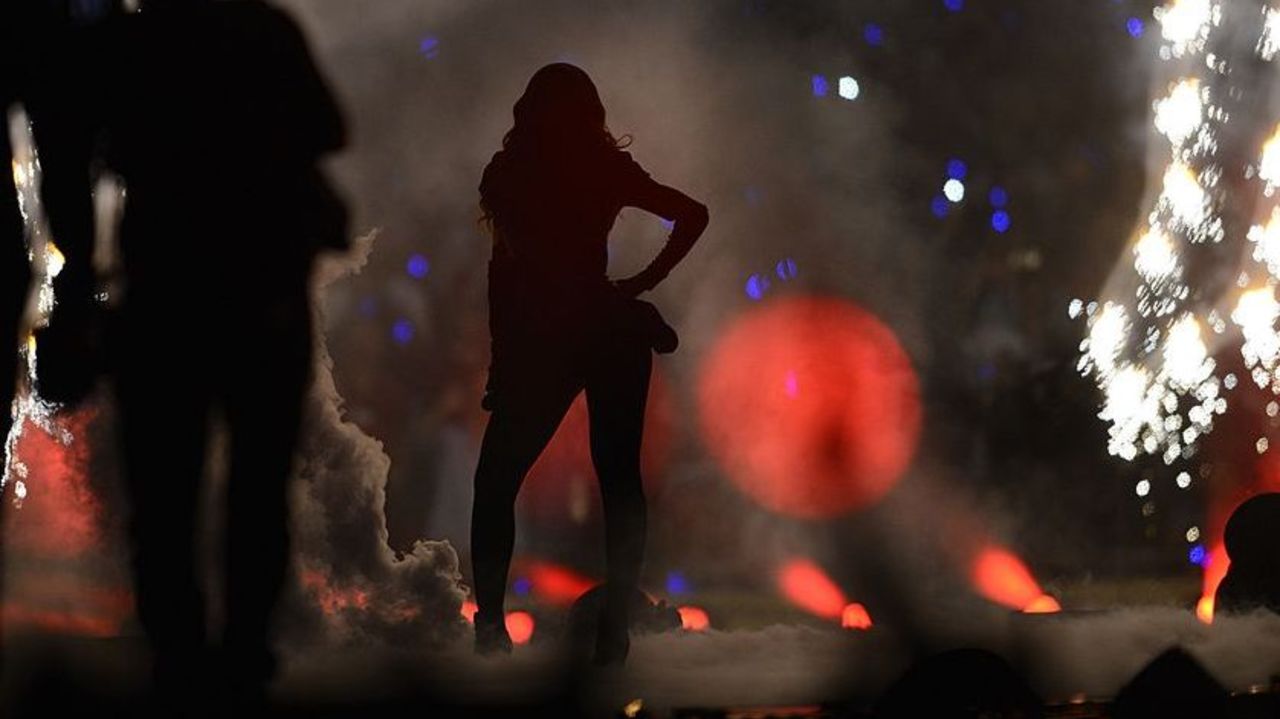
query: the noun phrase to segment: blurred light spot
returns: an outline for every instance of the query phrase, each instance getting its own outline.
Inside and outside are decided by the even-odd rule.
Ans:
[[[416,279],[422,279],[426,277],[430,269],[430,264],[426,257],[420,254],[415,254],[409,258],[406,269],[409,275]]]
[[[989,192],[988,198],[991,205],[997,208],[1003,208],[1008,204],[1009,198],[1007,191],[1002,186],[993,186]]]
[[[531,560],[522,564],[523,572],[530,578],[532,591],[542,600],[554,604],[569,606],[595,585],[594,581],[566,567],[543,561]]]
[[[1023,562],[1009,550],[995,545],[988,545],[979,552],[970,568],[970,578],[976,591],[985,598],[1002,605],[1018,610],[1028,609],[1044,595],[1039,585]]]
[[[959,203],[964,199],[965,193],[965,185],[960,181],[954,178],[946,181],[943,187],[943,193],[947,200],[953,203]]]
[[[790,561],[778,572],[777,581],[779,589],[783,596],[800,609],[822,618],[835,620],[841,617],[847,603],[844,593],[826,574],[817,564],[807,559],[795,559]]]
[[[1269,448],[1269,441],[1267,437],[1262,437],[1257,440],[1255,448],[1258,454],[1262,454],[1266,452]]]
[[[932,200],[930,204],[930,208],[933,215],[939,218],[944,218],[949,214],[950,208],[950,203],[947,198],[941,195],[937,195]]]
[[[1008,231],[1011,225],[1011,219],[1009,213],[1003,210],[997,210],[992,214],[991,221],[991,225],[995,231],[1002,234]]]
[[[856,79],[850,76],[844,76],[839,79],[838,88],[838,92],[839,96],[847,100],[854,100],[860,95],[860,86]]]
[[[788,397],[794,398],[798,396],[798,379],[794,370],[787,372],[784,381],[784,390]]]
[[[828,92],[828,81],[823,75],[813,75],[811,79],[811,86],[813,95],[817,97],[825,97]]]
[[[392,328],[392,337],[397,344],[406,345],[412,341],[415,333],[413,324],[409,320],[401,318],[395,321]]]
[[[681,620],[682,628],[688,631],[701,632],[708,630],[710,627],[709,617],[706,611],[700,608],[692,606],[681,606],[676,608]]]
[[[1192,543],[1197,542],[1202,534],[1198,526],[1192,526],[1187,531],[1185,536],[1187,542]]]
[[[911,361],[891,329],[862,308],[836,298],[792,296],[750,309],[728,326],[703,359],[698,376],[697,401],[701,431],[711,455],[740,489],[768,509],[792,516],[812,518],[831,517],[874,504],[895,485],[915,454],[922,413],[918,380]],[[789,371],[804,379],[804,391],[791,398],[785,391]]]
[[[1191,475],[1185,471],[1178,474],[1175,481],[1177,486],[1180,488],[1185,489],[1189,487],[1191,483]]]
[[[863,33],[863,39],[870,45],[876,47],[882,46],[884,42],[884,30],[878,23],[868,23],[864,26]]]
[[[790,258],[785,258],[777,263],[775,270],[776,275],[783,280],[794,279],[797,275],[798,268],[794,260]]]
[[[534,634],[535,622],[534,618],[526,612],[518,611],[506,614],[505,626],[514,644],[520,645],[527,644]]]
[[[428,59],[433,59],[439,55],[439,40],[434,36],[426,36],[419,42],[419,54]]]
[[[1035,614],[1056,613],[1061,611],[1061,607],[1058,601],[1050,595],[1046,594],[1041,594],[1025,606],[1022,611],[1028,614]]]
[[[628,719],[634,719],[639,716],[640,716],[644,708],[644,703],[642,699],[637,698],[627,703],[622,710],[623,715]]]
[[[1144,479],[1137,482],[1135,489],[1136,496],[1143,497],[1148,495],[1151,488],[1151,484],[1149,480]]]
[[[463,602],[460,611],[461,615],[470,623],[474,623],[474,617],[478,610],[477,604],[473,601],[468,600]]]
[[[963,161],[959,159],[952,159],[947,162],[946,169],[946,176],[951,179],[960,180],[964,180],[967,175],[967,164]]]
[[[1205,547],[1201,544],[1197,544],[1190,549],[1188,554],[1188,558],[1191,563],[1200,566],[1204,566],[1207,554]]]
[[[518,577],[513,583],[513,591],[516,595],[524,597],[529,595],[532,589],[532,581],[525,577]]]
[[[944,5],[950,12],[957,12],[963,9],[964,5],[964,0],[943,0]]]
[[[667,574],[666,583],[666,590],[668,594],[677,595],[687,594],[691,592],[689,582],[682,572],[672,571]]]
[[[1126,23],[1126,28],[1128,33],[1135,38],[1142,36],[1145,28],[1142,20],[1137,17],[1129,17]]]
[[[769,287],[769,281],[767,277],[759,274],[752,274],[746,282],[745,291],[748,297],[757,301],[763,298]]]
[[[873,624],[869,613],[862,604],[854,602],[846,605],[842,612],[841,621],[841,628],[857,630],[867,630],[872,628]]]
[[[674,229],[675,223],[673,220],[668,220],[663,218],[659,218],[660,223],[664,229],[668,232],[672,231]]]

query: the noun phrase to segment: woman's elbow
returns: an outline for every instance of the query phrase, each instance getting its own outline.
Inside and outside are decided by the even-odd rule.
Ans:
[[[683,227],[687,227],[691,234],[696,235],[701,234],[705,229],[709,223],[709,209],[703,204],[696,201],[692,201],[689,207],[677,221],[677,224]]]

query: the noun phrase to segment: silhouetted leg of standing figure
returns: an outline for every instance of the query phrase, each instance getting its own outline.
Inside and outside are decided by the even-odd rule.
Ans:
[[[643,558],[647,519],[647,512],[640,467],[643,425],[652,364],[651,349],[623,334],[610,339],[611,344],[589,374],[586,390],[590,427],[590,447],[603,498],[606,530],[607,580],[606,595],[597,637],[595,661],[604,664],[622,662],[628,651],[628,604],[637,587]]]
[[[227,612],[223,644],[227,677],[234,689],[247,693],[246,699],[253,700],[275,673],[276,663],[270,643],[271,619],[285,583],[289,559],[288,516],[288,485],[298,440],[304,398],[310,379],[311,332],[305,295],[300,295],[292,307],[280,306],[281,312],[262,314],[284,320],[244,334],[245,341],[257,351],[227,361],[241,365],[229,375],[225,398],[225,412],[230,440],[225,567]]]
[[[132,509],[129,524],[138,615],[152,645],[157,689],[171,698],[190,697],[205,673],[205,605],[197,574],[195,530],[200,482],[203,473],[211,399],[198,383],[172,369],[182,367],[181,373],[197,372],[188,358],[198,355],[192,342],[175,342],[171,337],[148,343],[146,333],[156,334],[160,330],[139,326],[136,331],[126,331],[129,353],[118,379],[117,388],[126,482]]]
[[[515,501],[524,478],[553,435],[580,388],[576,385],[534,382],[508,398],[491,414],[482,443],[476,474],[471,533],[471,548],[476,600],[477,649],[483,651],[510,648],[492,644],[506,636],[503,628],[505,589],[514,546],[515,522]]]

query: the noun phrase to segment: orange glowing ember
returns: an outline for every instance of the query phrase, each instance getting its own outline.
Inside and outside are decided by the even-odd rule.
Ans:
[[[304,589],[308,591],[325,614],[331,616],[348,609],[367,610],[370,604],[370,598],[366,591],[358,587],[336,587],[325,572],[314,569],[305,569],[300,572],[300,581]]]
[[[785,598],[801,609],[824,619],[840,619],[848,601],[841,589],[812,561],[805,559],[790,560],[778,573],[777,580],[779,589]]]
[[[552,563],[538,560],[526,560],[519,563],[520,573],[525,575],[530,581],[533,593],[540,599],[549,603],[564,606],[570,605],[596,585],[595,581],[566,567]]]
[[[898,482],[915,453],[921,420],[918,380],[909,358],[892,331],[870,313],[841,299],[790,296],[756,308],[732,324],[711,349],[701,367],[697,390],[700,425],[710,453],[742,491],[765,508],[786,515],[808,519],[832,518],[876,503]]]
[[[474,617],[478,610],[478,607],[474,601],[463,601],[460,612],[461,614],[469,623],[474,623]]]
[[[508,612],[505,618],[505,627],[513,642],[520,645],[527,644],[532,638],[535,627],[535,620],[529,613],[521,611]]]
[[[1230,564],[1223,541],[1217,541],[1209,552],[1204,567],[1202,590],[1202,595],[1196,606],[1196,614],[1200,621],[1206,624],[1212,624],[1214,614],[1216,591],[1226,575]]]
[[[1061,611],[1061,607],[1058,601],[1050,595],[1046,594],[1042,594],[1022,609],[1023,613],[1033,614],[1056,613]]]
[[[707,631],[710,627],[710,622],[708,614],[703,609],[692,606],[682,606],[677,608],[682,624],[682,628],[688,631],[699,632]]]
[[[865,607],[861,603],[851,603],[844,607],[841,618],[841,626],[846,629],[867,630],[873,627],[873,623],[871,617]]]
[[[1039,613],[1060,611],[1057,601],[1045,594],[1024,563],[1013,553],[1001,547],[990,545],[980,551],[971,568],[971,580],[978,593],[989,600],[1014,609]]]

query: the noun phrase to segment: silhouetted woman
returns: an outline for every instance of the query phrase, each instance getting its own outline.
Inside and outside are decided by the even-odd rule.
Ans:
[[[608,584],[594,656],[597,663],[620,663],[628,652],[626,603],[636,585],[643,554],[646,514],[640,471],[641,437],[653,350],[672,352],[677,339],[652,306],[634,298],[657,285],[686,254],[708,223],[707,208],[682,193],[652,180],[606,129],[604,108],[589,76],[576,66],[558,63],[539,69],[514,107],[514,126],[483,173],[480,203],[492,230],[493,249],[488,271],[492,360],[483,406],[491,412],[476,473],[471,542],[476,598],[476,650],[482,653],[512,650],[504,624],[504,595],[514,541],[514,505],[521,482],[551,437],[578,392],[585,389],[590,419],[590,447],[604,502]],[[606,277],[608,233],[622,206],[638,207],[675,222],[671,238],[651,264],[635,276],[613,282]]]

